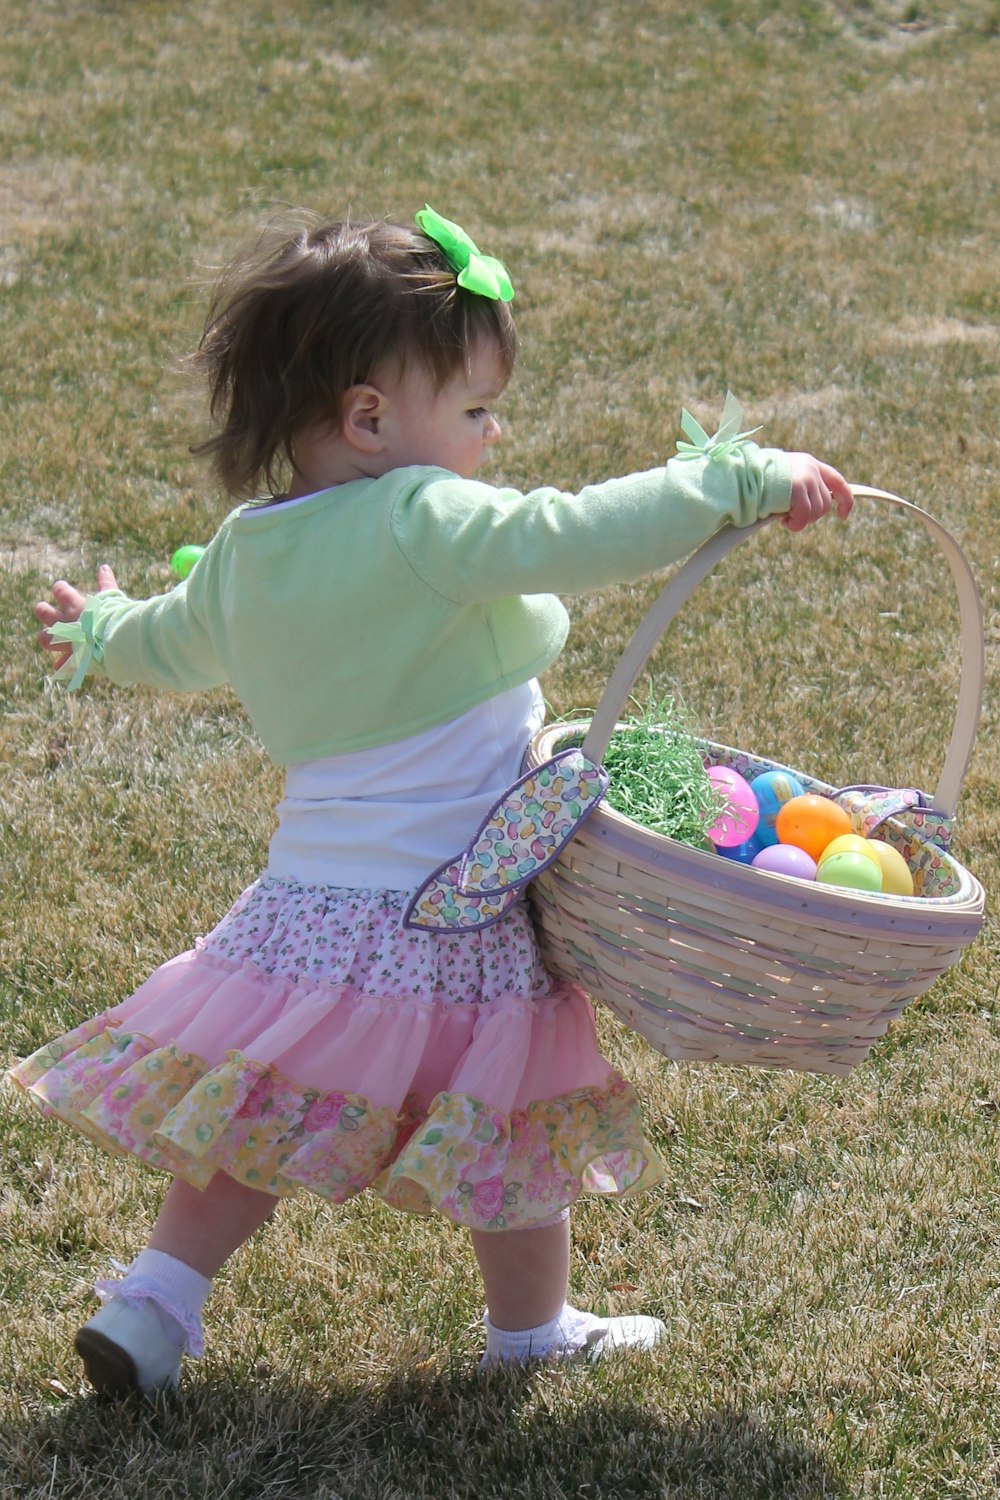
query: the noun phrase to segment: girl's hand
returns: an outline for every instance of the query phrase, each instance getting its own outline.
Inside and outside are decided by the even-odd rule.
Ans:
[[[791,531],[798,532],[827,513],[834,506],[840,520],[846,519],[853,507],[853,495],[847,482],[837,470],[804,453],[789,453],[792,475],[791,505],[788,512],[782,519],[782,524]]]
[[[79,619],[85,605],[85,596],[67,582],[61,580],[53,584],[52,590],[55,606],[41,600],[35,606],[34,612],[37,619],[46,627],[38,635],[39,646],[57,656],[55,664],[56,669],[62,666],[73,653],[70,643],[53,641],[48,633],[48,627],[60,623],[73,623]],[[110,565],[103,564],[98,568],[97,581],[97,592],[104,592],[119,587]]]

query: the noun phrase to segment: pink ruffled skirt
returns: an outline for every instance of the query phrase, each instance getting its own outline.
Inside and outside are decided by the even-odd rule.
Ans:
[[[11,1073],[44,1108],[111,1150],[128,1153],[203,1188],[220,1169],[246,1185],[282,1197],[306,1188],[338,1203],[371,1186],[393,1207],[421,1213],[436,1211],[471,1228],[507,1231],[546,1221],[584,1192],[620,1195],[658,1183],[663,1167],[643,1131],[634,1089],[600,1054],[590,1004],[581,989],[553,982],[540,963],[528,914],[522,905],[485,932],[441,936],[403,928],[404,893],[302,886],[265,877],[249,888],[215,930],[192,950],[162,965],[128,1000],[38,1050]]]

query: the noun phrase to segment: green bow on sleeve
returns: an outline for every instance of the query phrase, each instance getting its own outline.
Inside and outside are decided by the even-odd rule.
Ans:
[[[426,204],[415,216],[416,225],[441,248],[451,268],[457,272],[458,284],[467,290],[495,301],[511,302],[514,297],[514,290],[506,269],[498,259],[482,254],[470,236],[457,224],[444,218]]]
[[[714,436],[710,438],[698,422],[686,409],[682,410],[681,426],[689,441],[678,440],[676,446],[678,455],[683,459],[704,457],[712,460],[724,458],[735,451],[761,428],[759,427],[742,432],[738,430],[743,419],[742,408],[732,392],[727,392],[720,425]]]
[[[53,641],[70,644],[72,648],[71,656],[52,675],[60,682],[68,679],[68,690],[72,692],[79,689],[90,667],[92,662],[103,663],[103,643],[96,637],[94,629],[95,608],[89,599],[77,622],[57,623],[49,627],[48,634]]]

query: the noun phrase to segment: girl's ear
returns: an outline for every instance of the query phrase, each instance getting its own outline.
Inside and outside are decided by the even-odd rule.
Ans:
[[[369,384],[359,384],[348,389],[343,398],[341,412],[341,430],[347,442],[364,453],[377,453],[383,450],[385,443],[382,427],[382,420],[386,412],[388,404],[386,397],[375,387]]]

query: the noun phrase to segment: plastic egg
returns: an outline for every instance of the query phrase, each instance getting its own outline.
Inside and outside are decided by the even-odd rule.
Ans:
[[[752,861],[753,867],[775,873],[806,880],[815,880],[817,872],[816,863],[806,851],[794,845],[778,843],[764,847]]]
[[[838,853],[849,852],[860,853],[878,863],[878,856],[872,848],[869,840],[860,835],[851,833],[837,836],[826,847],[823,851],[819,863],[821,864],[828,858]]]
[[[804,786],[789,772],[775,770],[762,773],[753,779],[751,786],[758,803],[760,814],[757,836],[765,847],[778,844],[778,834],[775,826],[777,815],[783,805],[795,797],[805,795]]]
[[[861,853],[846,851],[834,854],[820,862],[817,872],[817,881],[865,892],[873,893],[882,891],[882,877],[878,860]]]
[[[830,798],[815,794],[804,794],[785,803],[778,812],[775,825],[780,842],[795,845],[803,849],[818,861],[826,847],[836,836],[853,832],[853,825],[847,812]]]
[[[707,836],[714,845],[726,848],[743,843],[755,833],[759,820],[759,808],[749,782],[737,772],[726,766],[715,765],[707,767],[707,775],[714,785],[726,795],[727,808],[707,832]]]
[[[893,847],[884,841],[872,839],[867,841],[879,863],[882,871],[882,886],[883,892],[895,895],[912,896],[914,892],[914,884],[911,872],[903,856]]]
[[[746,864],[751,864],[763,846],[756,833],[744,842],[733,846],[715,846],[716,852],[724,857],[734,861]]]
[[[186,579],[205,551],[205,547],[193,544],[188,544],[180,547],[173,554],[170,560],[170,569],[178,579]]]

